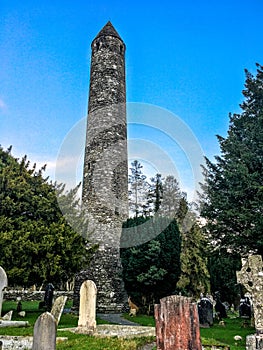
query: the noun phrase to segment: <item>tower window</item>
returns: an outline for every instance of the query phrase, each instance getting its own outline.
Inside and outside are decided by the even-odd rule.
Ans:
[[[90,170],[91,165],[89,161],[88,166],[88,170]]]
[[[123,45],[120,45],[120,53],[123,54],[123,51],[124,49]]]

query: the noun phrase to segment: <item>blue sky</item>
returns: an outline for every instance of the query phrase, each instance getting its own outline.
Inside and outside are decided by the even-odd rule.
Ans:
[[[228,112],[239,112],[239,103],[243,101],[242,92],[245,78],[244,67],[254,74],[256,61],[263,64],[263,51],[262,47],[263,29],[262,25],[263,11],[263,0],[181,1],[105,1],[57,0],[40,2],[31,0],[0,0],[0,143],[5,148],[13,144],[13,155],[20,156],[27,154],[30,160],[35,161],[40,165],[47,163],[49,173],[53,176],[58,154],[64,139],[75,125],[86,115],[89,80],[90,58],[90,43],[107,21],[111,21],[126,44],[126,61],[127,101],[157,107],[175,115],[192,133],[205,154],[210,158],[220,152],[215,134],[226,135],[228,127]],[[153,128],[129,125],[129,139],[149,140],[156,145],[159,138],[159,148],[177,162],[176,166],[186,189],[191,187],[190,180],[187,184],[184,161],[176,160],[177,151],[169,140],[165,141],[154,133]],[[138,150],[129,152],[132,159]],[[157,164],[154,170],[159,170]]]

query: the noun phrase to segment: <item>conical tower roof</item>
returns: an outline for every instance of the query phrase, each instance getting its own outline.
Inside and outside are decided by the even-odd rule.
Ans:
[[[94,39],[93,41],[100,37],[105,36],[111,36],[116,37],[122,41],[122,40],[118,33],[109,20],[106,24],[97,35]]]

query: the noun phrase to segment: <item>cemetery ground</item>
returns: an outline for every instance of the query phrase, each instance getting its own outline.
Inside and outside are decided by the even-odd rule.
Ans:
[[[155,339],[152,337],[148,337],[128,339],[124,339],[115,337],[109,338],[101,338],[73,333],[69,331],[61,331],[61,329],[76,327],[78,322],[78,316],[70,313],[63,313],[58,326],[57,337],[67,337],[69,340],[57,344],[57,350],[69,349],[84,350],[89,349],[100,350],[104,349],[123,350],[130,350],[143,349],[143,346],[148,343],[153,343]],[[207,328],[201,328],[202,345],[207,350],[211,348],[210,345],[224,345],[229,346],[231,350],[244,350],[246,335],[254,333],[254,329],[242,319],[238,318],[236,314],[231,314],[228,318],[224,320],[224,326],[220,325],[219,322],[215,322],[213,327]],[[0,328],[0,335],[25,336],[33,336],[33,327],[38,317],[43,311],[38,309],[39,301],[22,302],[23,309],[26,313],[25,318],[18,316],[16,310],[17,302],[5,301],[3,304],[2,315],[13,309],[13,320],[25,320],[29,322],[29,327],[23,328]],[[134,317],[129,317],[127,313],[124,317],[143,326],[155,326],[154,317],[139,314]],[[233,339],[237,335],[241,336],[242,340],[237,341]],[[108,323],[100,319],[97,319],[97,324]],[[65,309],[71,308],[71,301],[66,304]]]

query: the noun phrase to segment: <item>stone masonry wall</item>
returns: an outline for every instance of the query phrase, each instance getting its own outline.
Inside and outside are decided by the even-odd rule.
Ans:
[[[83,280],[90,279],[94,281],[98,289],[97,306],[98,311],[111,312],[121,311],[127,299],[125,294],[124,287],[121,277],[121,268],[119,251],[122,228],[122,223],[128,218],[128,173],[127,148],[126,99],[125,64],[125,44],[109,21],[95,38],[91,45],[92,51],[90,77],[88,116],[84,162],[83,181],[82,205],[87,214],[89,221],[89,232],[92,232],[91,242],[99,244],[99,249],[96,253],[90,265],[88,270],[83,269],[76,277],[74,295],[74,306],[78,308],[80,287]]]
[[[4,300],[13,301],[17,301],[17,298],[21,298],[21,301],[38,301],[44,300],[44,297],[45,291],[40,291],[20,290],[11,289],[9,290],[4,290],[4,294],[3,298]],[[67,296],[69,301],[73,299],[73,291],[54,291],[54,297],[56,298],[60,296]]]

